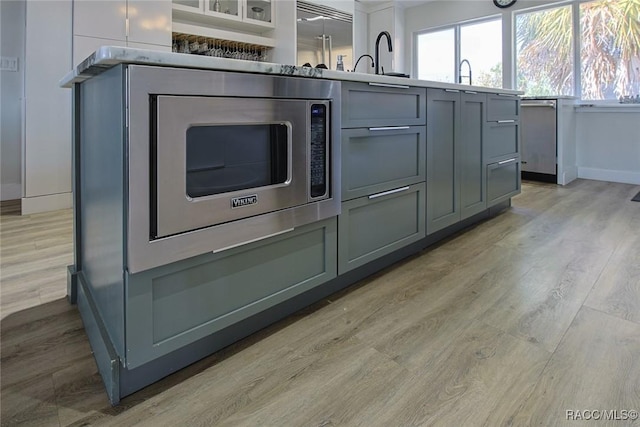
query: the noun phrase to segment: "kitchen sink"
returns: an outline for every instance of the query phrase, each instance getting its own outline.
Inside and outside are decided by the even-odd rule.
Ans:
[[[396,72],[386,72],[381,75],[397,77],[409,78],[410,76],[410,75],[402,73]]]

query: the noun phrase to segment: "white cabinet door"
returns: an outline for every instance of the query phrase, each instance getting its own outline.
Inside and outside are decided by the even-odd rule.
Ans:
[[[380,42],[380,66],[383,67],[385,72],[402,72],[404,68],[404,48],[403,44],[404,24],[404,12],[397,6],[393,6],[369,14],[369,47],[373,56],[375,52],[375,42],[378,35],[381,31],[388,31],[392,38],[393,53],[388,53],[387,40],[383,37]],[[382,67],[379,71],[382,72]]]
[[[128,0],[128,10],[129,28],[127,41],[135,43],[146,43],[167,46],[171,47],[172,17],[172,3],[167,0]]]
[[[150,50],[160,51],[167,52],[171,52],[171,46],[158,45],[154,44],[139,43],[133,42],[127,42],[127,47]]]
[[[240,0],[204,0],[204,13],[208,15],[217,16],[227,19],[236,19],[240,20],[242,17],[242,5]]]
[[[243,0],[243,8],[244,14],[243,19],[248,21],[272,26],[274,23],[274,14],[272,1],[268,0]]]
[[[126,0],[99,0],[95,1],[79,0],[73,1],[73,34],[77,35],[117,40],[126,40],[126,28],[127,6]]]
[[[394,30],[393,26],[394,20],[394,11],[392,7],[369,13],[369,42],[371,55],[375,56],[375,44],[378,34],[382,31],[388,31],[394,39]],[[382,68],[387,72],[394,71],[393,54],[388,52],[387,42],[386,38],[383,37],[380,42],[379,54],[380,52],[379,61],[380,73],[382,73]],[[396,46],[393,46],[395,51]]]

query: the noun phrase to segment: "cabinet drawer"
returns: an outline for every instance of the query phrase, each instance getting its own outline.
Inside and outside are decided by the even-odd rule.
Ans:
[[[198,340],[335,278],[337,273],[337,217],[298,228],[285,234],[215,254],[206,254],[142,272],[129,276],[126,285],[127,304],[126,313],[127,367],[133,368]]]
[[[487,183],[488,207],[496,204],[508,199],[513,196],[520,193],[521,184],[520,171],[520,161],[519,156],[499,162],[487,165]]]
[[[342,212],[338,220],[339,239],[338,246],[338,274],[344,273],[419,240],[425,236],[425,194],[426,188],[424,183],[394,189],[390,194],[381,193],[349,201],[342,204]]]
[[[492,94],[488,96],[487,109],[487,121],[512,120],[519,120],[520,101],[519,97],[512,95],[505,95]]]
[[[507,123],[487,123],[485,128],[486,130],[484,141],[484,158],[486,162],[502,157],[511,155],[515,155],[519,153],[519,122],[514,121]]]
[[[375,83],[342,83],[342,127],[347,128],[416,125],[423,125],[427,122],[425,118],[426,108],[426,89],[399,85],[395,87],[380,86]]]
[[[426,126],[407,126],[380,130],[358,129],[346,129],[342,131],[342,200],[348,200],[420,182],[425,180],[426,138]]]

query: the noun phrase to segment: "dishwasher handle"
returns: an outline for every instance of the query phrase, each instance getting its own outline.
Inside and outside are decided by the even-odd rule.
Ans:
[[[521,107],[536,107],[549,108],[556,109],[556,102],[554,101],[525,101],[521,102]]]

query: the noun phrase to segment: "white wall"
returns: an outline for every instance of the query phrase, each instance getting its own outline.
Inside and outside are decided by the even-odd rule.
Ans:
[[[58,87],[58,82],[72,67],[72,0],[29,0],[26,5],[25,68],[25,126],[23,160],[24,169],[23,178],[24,192],[22,202],[22,213],[30,213],[71,207],[71,90]]]
[[[22,195],[22,177],[21,166],[22,160],[23,108],[24,86],[24,72],[25,56],[24,52],[26,0],[19,0],[7,1],[1,0],[0,5],[0,48],[1,56],[18,58],[18,71],[0,71],[0,163],[0,181],[1,185],[0,194],[0,200],[20,199]]]
[[[640,108],[608,108],[609,112],[604,108],[595,108],[578,108],[576,115],[576,132],[578,177],[583,178],[617,182],[622,182],[640,185]]]

